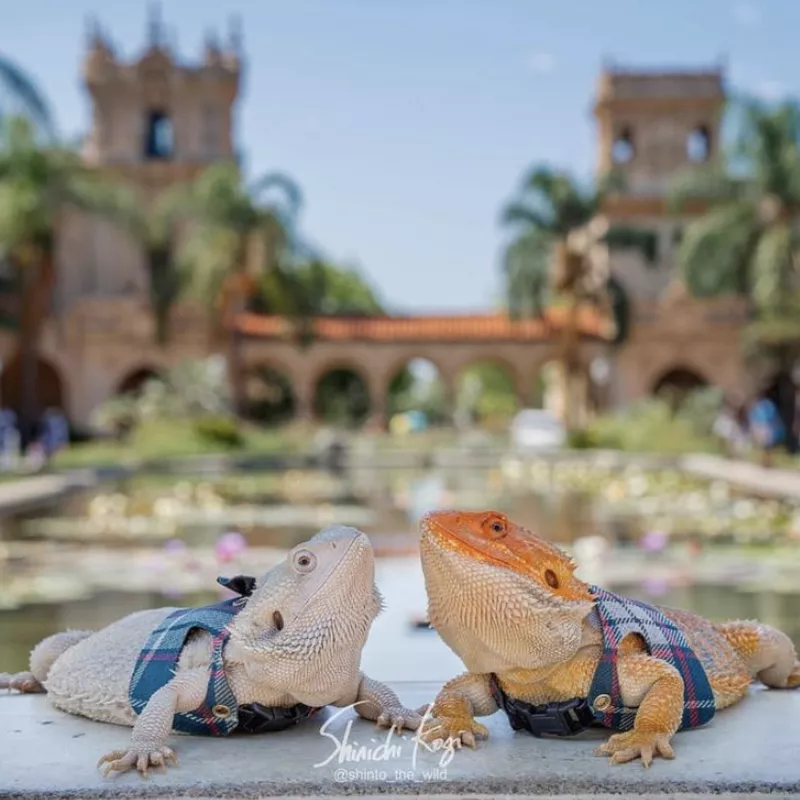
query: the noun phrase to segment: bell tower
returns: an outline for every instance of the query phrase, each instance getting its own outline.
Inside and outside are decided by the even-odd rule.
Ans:
[[[146,48],[136,60],[124,61],[118,57],[109,38],[96,22],[91,23],[83,70],[84,81],[92,103],[92,127],[83,153],[90,164],[119,173],[144,188],[158,189],[177,181],[190,179],[211,162],[234,158],[233,125],[233,107],[238,94],[242,67],[241,35],[237,23],[232,21],[227,43],[223,47],[213,32],[208,35],[201,58],[195,65],[179,62],[174,45],[161,20],[159,6],[152,6],[149,13]]]
[[[641,196],[662,196],[677,173],[687,168],[710,161],[718,156],[721,118],[725,99],[722,70],[692,71],[641,71],[607,68],[600,75],[594,112],[598,130],[598,170],[602,173],[614,167],[625,176],[629,193]]]
[[[82,150],[85,163],[135,189],[145,204],[169,186],[194,180],[210,163],[236,159],[233,117],[243,66],[241,35],[237,22],[232,20],[226,42],[222,44],[214,33],[208,33],[200,58],[194,63],[186,63],[177,56],[174,40],[162,22],[158,5],[150,6],[145,47],[138,57],[127,61],[119,55],[110,38],[97,21],[90,22],[82,75],[91,103],[91,125]],[[59,247],[59,281],[56,304],[62,313],[82,300],[134,299],[145,307],[149,282],[142,245],[103,218],[71,210],[63,223]]]

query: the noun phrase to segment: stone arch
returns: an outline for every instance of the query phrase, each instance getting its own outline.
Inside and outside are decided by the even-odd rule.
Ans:
[[[284,365],[271,361],[248,364],[245,376],[245,415],[258,422],[271,425],[277,425],[288,421],[297,415],[298,400],[291,372]]]
[[[67,387],[57,367],[50,361],[40,356],[36,357],[36,390],[33,404],[23,410],[23,371],[19,356],[15,356],[3,370],[0,376],[0,405],[13,410],[19,419],[26,418],[30,421],[35,421],[43,411],[49,408],[59,408],[69,417]]]
[[[117,383],[117,387],[114,393],[117,395],[130,394],[138,394],[148,381],[159,379],[161,375],[160,371],[154,367],[146,366],[142,366],[128,371]]]
[[[386,418],[390,421],[395,415],[411,411],[423,412],[428,424],[441,424],[450,420],[451,413],[452,387],[438,361],[425,355],[410,355],[395,360],[386,372],[385,404]],[[408,385],[401,385],[404,381]]]
[[[314,417],[329,422],[354,427],[364,424],[370,417],[376,400],[368,373],[358,364],[345,360],[328,362],[316,372],[311,382],[312,392],[312,406]]]
[[[462,365],[456,379],[456,413],[461,417],[481,420],[490,424],[502,424],[515,414],[525,403],[527,392],[520,382],[520,373],[515,364],[505,358],[494,356],[477,357]]]
[[[689,393],[708,386],[709,382],[701,371],[689,366],[677,365],[661,372],[652,384],[651,393],[657,397],[664,397],[675,402],[679,402]]]

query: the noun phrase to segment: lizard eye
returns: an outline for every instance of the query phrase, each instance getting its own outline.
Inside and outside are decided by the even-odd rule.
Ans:
[[[505,521],[501,518],[493,517],[486,522],[485,528],[490,537],[495,539],[500,538],[506,534],[507,528]]]
[[[558,577],[553,570],[547,569],[544,574],[544,578],[546,582],[551,588],[555,589],[559,588],[559,582]]]
[[[275,626],[278,631],[282,630],[284,626],[284,621],[281,612],[277,610],[273,614],[273,621]]]
[[[316,556],[311,552],[307,550],[301,550],[296,553],[293,558],[293,566],[296,571],[300,573],[310,573],[316,566]]]

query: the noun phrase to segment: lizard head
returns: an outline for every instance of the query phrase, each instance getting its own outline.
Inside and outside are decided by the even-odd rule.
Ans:
[[[382,608],[382,601],[374,582],[374,557],[371,543],[365,534],[351,527],[335,526],[323,530],[308,541],[298,545],[290,551],[286,559],[261,577],[245,608],[236,616],[230,627],[232,640],[253,659],[279,664],[283,672],[293,663],[298,669],[317,670],[321,659],[359,658],[372,622]]]
[[[566,553],[495,511],[436,511],[425,516],[421,523],[421,550],[431,622],[471,670],[492,671],[515,667],[532,668],[560,662],[574,655],[580,645],[583,620],[593,607],[593,597],[587,585],[574,576],[575,564]]]

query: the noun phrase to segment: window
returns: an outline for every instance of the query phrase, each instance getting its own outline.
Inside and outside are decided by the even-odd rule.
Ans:
[[[612,161],[616,164],[626,163],[632,160],[634,156],[634,152],[633,136],[630,128],[624,126],[612,144]]]
[[[686,150],[689,160],[695,163],[702,163],[709,159],[711,152],[711,137],[708,128],[704,126],[698,126],[687,136]]]
[[[144,154],[147,159],[168,159],[173,156],[174,142],[173,126],[169,115],[161,111],[152,111],[148,114],[144,147]]]

